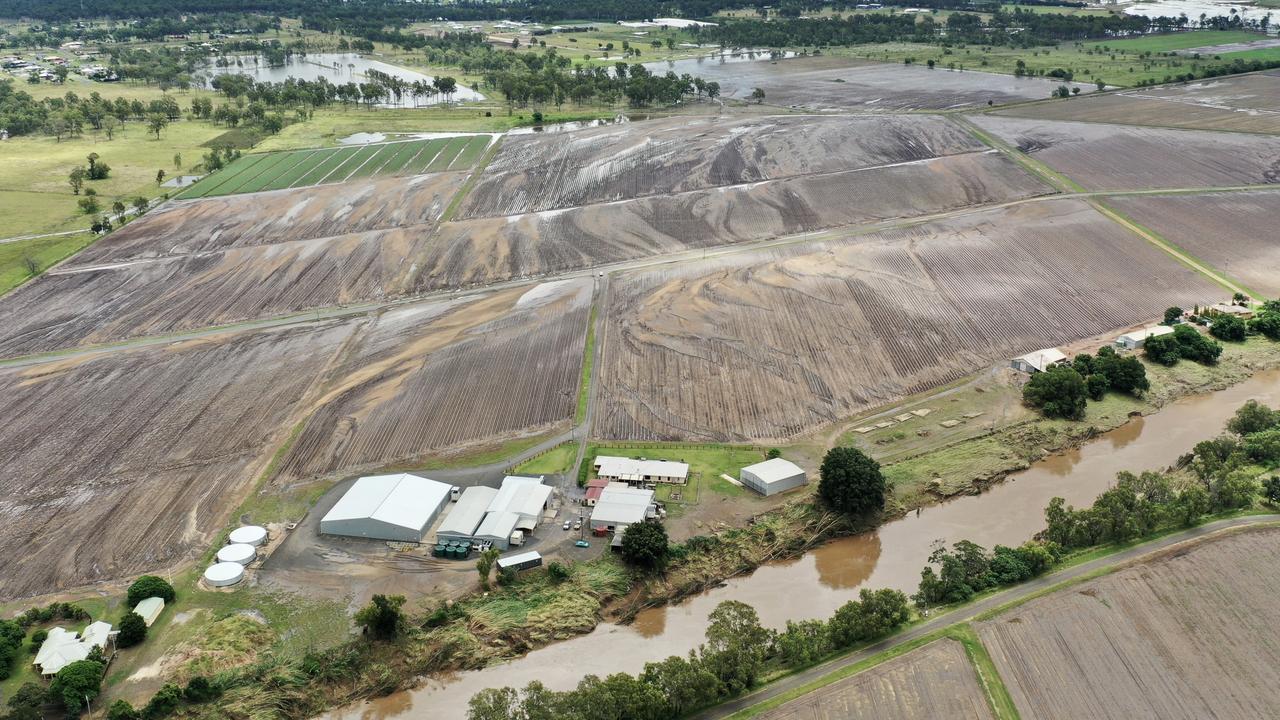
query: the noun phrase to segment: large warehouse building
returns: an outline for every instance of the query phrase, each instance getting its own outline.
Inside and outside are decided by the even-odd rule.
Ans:
[[[774,458],[766,461],[742,468],[739,478],[743,485],[765,496],[769,496],[806,485],[806,473],[794,463],[781,458]]]
[[[537,526],[553,492],[550,486],[543,484],[543,477],[506,476],[498,489],[480,486],[470,487],[463,491],[457,503],[445,517],[436,533],[437,542],[459,541],[488,542],[502,551],[509,548],[511,536],[517,531],[530,532]]]
[[[327,534],[407,542],[420,542],[424,534],[450,499],[451,485],[405,473],[390,475],[361,477],[320,521],[320,532]]]

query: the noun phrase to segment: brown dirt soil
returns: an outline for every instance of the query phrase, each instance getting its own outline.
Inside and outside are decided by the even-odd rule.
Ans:
[[[1280,99],[1280,77],[1251,75],[1180,86],[1175,86],[1110,93],[999,110],[998,115],[1031,119],[1092,122],[1146,126],[1278,134],[1280,130],[1280,103],[1255,103],[1258,97]],[[1250,107],[1255,104],[1265,107]]]
[[[714,60],[688,60],[657,64],[653,69],[658,72],[687,73],[720,83],[723,97],[745,100],[757,86],[766,92],[766,103],[779,106],[812,109],[850,109],[871,111],[902,110],[949,110],[996,105],[1046,98],[1061,83],[1057,80],[973,71],[954,71],[836,56],[809,56],[766,62],[720,63]],[[1088,83],[1067,83],[1088,94],[1096,87]]]
[[[428,224],[436,220],[465,178],[467,173],[444,173],[417,177],[358,182],[171,203],[121,228],[79,254],[68,266],[79,267],[151,258],[194,254],[336,236],[372,230]]]
[[[512,289],[474,299],[388,311],[368,328],[334,368],[310,420],[282,464],[277,483],[286,484],[321,476],[414,461],[433,451],[458,447],[518,431],[528,432],[566,422],[574,413],[593,284],[587,279]]]
[[[805,174],[826,173],[905,162],[986,149],[955,123],[938,116],[779,116],[747,119],[681,118],[618,125],[561,135],[535,135],[507,139],[461,206],[460,219],[519,214],[753,182]]]
[[[868,169],[796,177],[654,197],[497,218],[486,218],[444,224],[433,244],[433,251],[416,277],[416,290],[421,291],[568,270],[702,247],[756,241],[820,229],[909,217],[1042,194],[1050,190],[1002,155],[981,151]]]
[[[1280,206],[1280,188],[1274,191],[1221,194],[1127,197],[1109,198],[1107,204],[1230,276],[1237,279],[1256,292],[1265,293],[1268,298],[1280,295],[1280,243],[1276,242],[1276,211]]]
[[[1280,605],[1275,602],[1275,568],[1280,559],[1280,529],[1266,529],[1227,535],[1188,548],[1184,547],[1110,575],[1032,601],[977,627],[1023,718],[1173,719],[1277,717],[1280,713],[1280,698],[1274,690],[1280,680],[1280,648],[1273,629],[1280,623]]]
[[[1090,190],[1119,190],[1178,187],[1210,187],[1273,183],[1280,181],[1280,138],[1261,135],[1153,128],[1095,123],[1044,121],[984,115],[971,118],[974,123]]]
[[[291,423],[299,402],[352,328],[332,323],[315,329],[253,333],[0,371],[0,382],[6,402],[0,417],[0,467],[4,467],[0,515],[0,597],[13,598],[49,592],[163,567],[186,559],[212,539]]]
[[[974,719],[993,718],[983,690],[961,643],[943,638],[872,668],[830,685],[759,715],[763,720],[884,720],[925,718]]]
[[[1217,287],[1079,201],[1061,200],[1005,208],[847,241],[770,250],[624,275],[611,284],[595,429],[600,438],[764,441],[783,438],[958,379],[1003,357],[1092,336],[1147,319],[1173,303],[1190,305],[1218,295]],[[1132,268],[1143,268],[1143,283],[1132,282]]]

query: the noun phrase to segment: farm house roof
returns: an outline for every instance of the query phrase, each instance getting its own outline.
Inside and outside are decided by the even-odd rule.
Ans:
[[[1020,356],[1016,359],[1024,362],[1031,367],[1042,372],[1046,370],[1051,366],[1066,359],[1066,355],[1056,348],[1047,348]]]
[[[592,510],[591,522],[617,525],[643,522],[646,518],[649,506],[653,503],[654,494],[652,490],[612,487],[604,488],[599,500]]]
[[[665,477],[688,478],[689,465],[685,463],[659,460],[640,460],[611,456],[597,456],[594,463],[600,476],[618,478],[630,481],[639,481],[656,477]]]

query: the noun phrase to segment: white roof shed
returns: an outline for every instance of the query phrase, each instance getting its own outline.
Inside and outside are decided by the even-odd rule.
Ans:
[[[393,541],[418,542],[450,499],[451,485],[405,473],[390,475],[361,477],[321,520],[320,529],[322,533]]]
[[[773,458],[766,461],[742,468],[740,475],[741,482],[746,486],[766,496],[803,486],[806,482],[806,475],[803,469],[791,462],[782,458]]]
[[[1048,348],[1039,350],[1014,358],[1011,363],[1013,368],[1027,373],[1044,372],[1054,365],[1067,359],[1065,354],[1055,348]]]
[[[689,467],[687,463],[659,460],[644,460],[602,455],[596,457],[594,463],[599,477],[627,482],[673,482],[682,483],[687,480]]]
[[[149,597],[139,602],[132,611],[142,617],[146,625],[150,627],[159,616],[165,605],[164,600],[159,597]]]
[[[509,549],[511,535],[515,531],[520,520],[520,516],[516,513],[504,511],[488,513],[474,535],[475,540],[488,541],[501,550]]]
[[[468,540],[472,538],[484,519],[491,502],[498,493],[497,489],[481,486],[465,488],[458,501],[445,516],[437,530],[437,538],[448,540]]]

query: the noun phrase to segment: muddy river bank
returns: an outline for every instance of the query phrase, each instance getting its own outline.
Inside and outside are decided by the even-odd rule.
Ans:
[[[639,672],[645,663],[689,652],[702,641],[708,614],[723,600],[734,599],[754,606],[766,626],[781,628],[787,620],[828,617],[860,589],[888,587],[912,593],[934,542],[968,539],[985,546],[1020,544],[1043,528],[1043,509],[1055,495],[1079,507],[1110,486],[1117,472],[1165,468],[1200,441],[1217,435],[1237,408],[1250,398],[1274,405],[1280,404],[1280,370],[1267,370],[1227,389],[1178,399],[1154,415],[1139,417],[1076,448],[1047,458],[978,495],[960,497],[885,524],[874,531],[835,540],[796,558],[764,565],[750,575],[738,577],[677,604],[643,610],[630,625],[601,624],[591,633],[540,649],[516,660],[482,670],[428,678],[417,688],[329,713],[332,720],[381,720],[389,717],[463,719],[469,698],[483,688],[501,686],[521,687],[534,679],[557,691],[573,688],[586,673]]]

